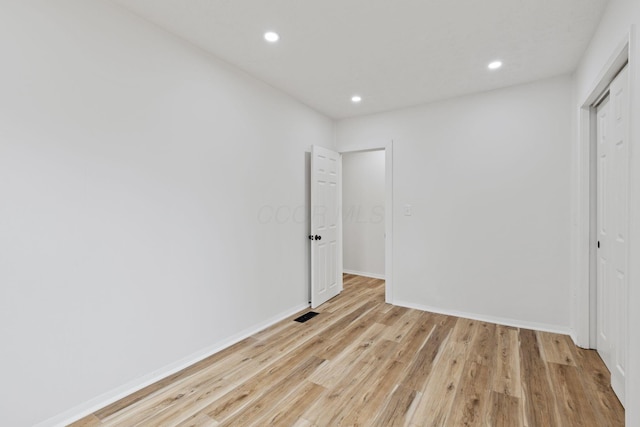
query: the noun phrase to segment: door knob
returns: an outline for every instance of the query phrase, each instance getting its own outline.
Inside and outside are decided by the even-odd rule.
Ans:
[[[315,240],[321,240],[322,237],[318,235],[315,235]]]

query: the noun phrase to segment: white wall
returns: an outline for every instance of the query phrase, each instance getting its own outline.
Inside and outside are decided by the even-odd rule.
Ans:
[[[564,331],[569,329],[570,285],[570,209],[571,81],[569,77],[559,77],[534,83],[408,109],[338,122],[336,131],[338,148],[372,142],[394,141],[393,178],[394,245],[393,250],[393,303],[520,325]],[[412,205],[412,216],[404,216],[404,205]]]
[[[364,152],[346,153],[342,156],[343,188],[343,266],[345,272],[380,278],[384,277],[385,257],[385,150]]]
[[[0,266],[0,426],[29,426],[71,409],[69,415],[90,407],[90,398],[99,403],[159,372],[189,361],[291,311],[306,306],[308,295],[308,258],[305,159],[311,144],[333,147],[333,122],[291,99],[111,4],[101,0],[6,0],[0,4]]]
[[[640,23],[640,3],[636,0],[610,0],[601,22],[575,74],[575,112],[579,109],[600,76],[601,71],[618,46],[626,40],[630,39],[629,56],[631,77],[631,117],[638,117],[640,112],[640,35],[638,31]],[[640,264],[640,227],[640,183],[640,120],[631,120],[631,220],[629,267],[629,282],[630,290],[629,299],[630,327],[628,359],[626,403],[626,425],[633,426],[640,426],[640,407],[635,403],[640,402],[640,337],[637,326],[640,322]],[[586,183],[581,180],[583,174],[578,163],[574,168],[574,175],[572,192],[578,196],[574,200],[573,239],[575,252],[579,251],[583,232],[580,228],[581,207],[584,206],[585,198],[588,193],[584,191]],[[575,292],[586,292],[588,288],[588,275],[575,271],[574,278]],[[578,136],[574,142],[575,157],[581,156],[580,133],[584,126],[578,120],[576,132]],[[575,328],[580,328],[585,320],[575,312],[573,318]],[[586,263],[582,261],[581,266],[585,267]]]

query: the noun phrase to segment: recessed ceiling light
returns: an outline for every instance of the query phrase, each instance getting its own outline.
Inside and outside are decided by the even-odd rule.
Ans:
[[[279,40],[279,36],[277,33],[269,31],[264,34],[264,37],[266,41],[273,43],[277,42]]]
[[[503,65],[501,61],[493,61],[495,62],[491,62],[488,66],[489,69],[494,70],[498,69]]]
[[[354,103],[358,103],[362,101],[362,100],[361,96],[357,95],[353,95],[355,96],[352,96],[351,101]]]

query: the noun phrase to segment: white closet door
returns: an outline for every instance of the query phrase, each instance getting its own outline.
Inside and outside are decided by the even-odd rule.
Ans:
[[[611,172],[611,146],[610,123],[610,100],[608,96],[599,106],[597,110],[597,230],[598,247],[597,254],[597,349],[600,356],[611,371],[612,365],[612,359],[611,351],[613,344],[611,336],[612,332],[611,319],[612,321],[611,256],[612,246],[610,229],[613,203],[610,203],[612,199],[611,190],[612,185]]]
[[[624,406],[625,399],[625,380],[627,361],[628,321],[628,267],[629,151],[629,117],[628,72],[626,67],[614,80],[610,87],[608,100],[602,103],[598,109],[598,140],[597,145],[598,167],[597,173],[598,217],[598,294],[597,349],[611,373],[611,385]]]

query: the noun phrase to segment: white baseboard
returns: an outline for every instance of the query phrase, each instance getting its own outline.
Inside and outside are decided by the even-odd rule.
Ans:
[[[189,356],[121,386],[96,397],[84,403],[37,424],[33,427],[64,427],[141,389],[165,378],[247,338],[264,329],[299,312],[308,308],[309,304],[302,304],[277,315],[265,321],[248,328],[232,336]]]
[[[385,280],[385,276],[384,274],[380,274],[364,272],[354,270],[344,269],[343,268],[343,273],[367,277],[372,278]]]
[[[572,328],[570,328],[569,335],[574,343],[575,345],[579,347],[577,343],[577,336],[576,331]]]
[[[402,301],[394,300],[392,304],[413,309],[452,316],[502,325],[545,332],[549,332],[566,335],[570,335],[571,331],[569,327],[564,327],[542,323],[490,316],[444,309]]]

